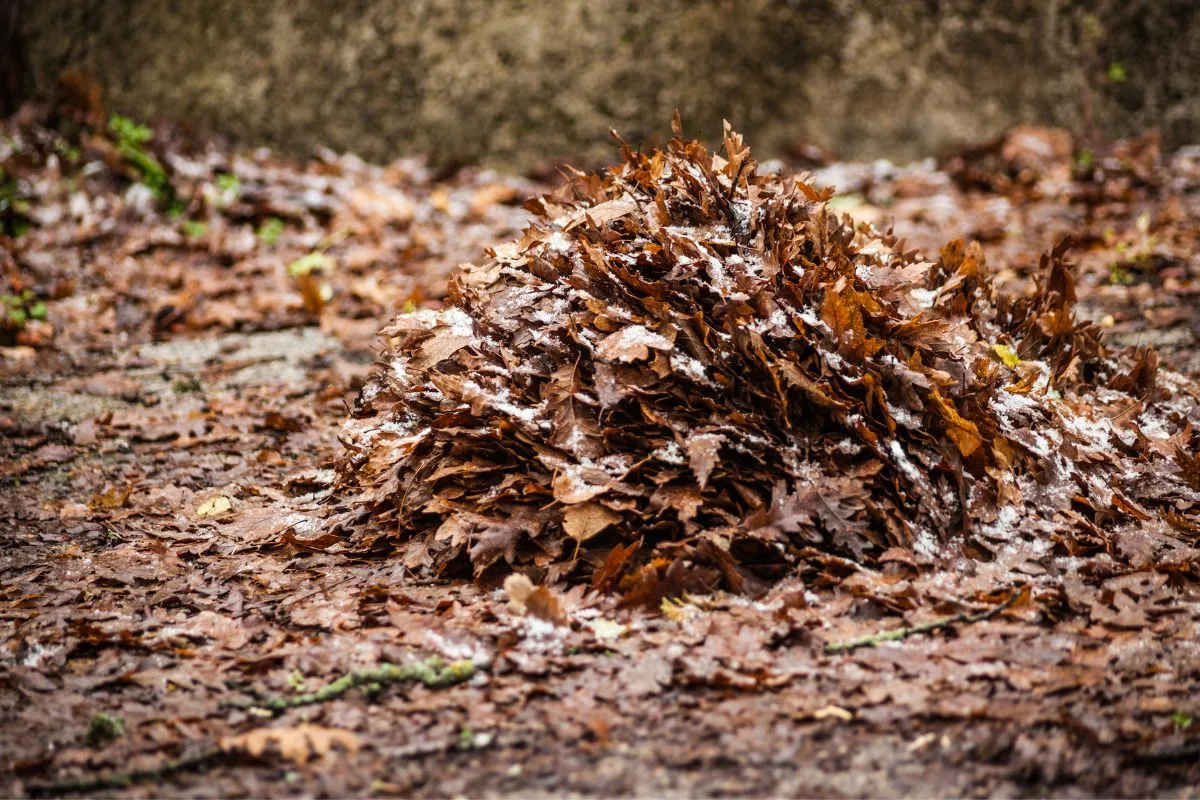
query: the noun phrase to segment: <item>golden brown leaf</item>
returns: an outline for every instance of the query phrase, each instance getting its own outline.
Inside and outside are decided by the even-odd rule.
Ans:
[[[955,407],[946,401],[935,387],[930,396],[946,427],[946,432],[964,457],[968,457],[981,446],[982,440],[977,427],[974,423],[961,417]]]
[[[242,753],[258,758],[262,757],[272,744],[283,759],[301,765],[306,764],[313,757],[321,758],[336,749],[348,752],[355,752],[362,746],[359,737],[349,730],[318,726],[305,723],[290,728],[261,728],[222,738],[219,743],[222,750],[228,753]]]
[[[593,502],[584,503],[570,506],[564,513],[563,522],[564,529],[571,538],[581,543],[586,541],[610,526],[621,521],[621,516],[599,503]]]

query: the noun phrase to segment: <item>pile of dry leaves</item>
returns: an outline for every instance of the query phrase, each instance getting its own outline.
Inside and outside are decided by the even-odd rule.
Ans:
[[[726,129],[723,157],[677,135],[666,151],[645,154],[623,147],[623,163],[601,175],[579,175],[558,193],[531,202],[538,220],[519,240],[490,250],[490,259],[453,277],[445,308],[400,315],[384,332],[391,344],[346,426],[347,448],[335,495],[354,546],[375,550],[397,549],[405,565],[419,575],[471,574],[482,580],[517,569],[539,580],[582,579],[650,603],[671,590],[752,589],[787,573],[802,559],[841,556],[863,563],[917,565],[963,554],[984,560],[1019,539],[1047,557],[1108,552],[1114,561],[1170,563],[1199,529],[1200,469],[1191,455],[1200,400],[1194,383],[1158,367],[1154,352],[1107,353],[1094,326],[1075,319],[1075,289],[1063,245],[1043,257],[1036,293],[1013,298],[995,290],[978,245],[950,242],[935,263],[920,260],[893,236],[830,211],[830,196],[798,179],[759,174],[740,136]],[[1122,545],[1138,526],[1177,531],[1150,550]]]

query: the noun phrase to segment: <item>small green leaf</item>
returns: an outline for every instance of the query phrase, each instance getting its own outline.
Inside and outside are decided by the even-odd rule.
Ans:
[[[240,181],[238,177],[231,173],[222,173],[216,179],[216,186],[221,191],[235,196],[240,193]]]
[[[1125,66],[1122,62],[1111,62],[1108,67],[1106,75],[1109,83],[1114,84],[1123,84],[1128,78],[1128,72]]]
[[[269,246],[275,245],[284,229],[284,224],[282,220],[276,217],[268,217],[260,226],[257,233],[260,240],[265,244]]]
[[[1177,711],[1171,717],[1173,723],[1181,730],[1189,728],[1193,723],[1193,718],[1185,712]]]
[[[459,745],[460,749],[468,749],[472,746],[474,739],[474,733],[470,726],[464,725],[459,732]]]
[[[315,271],[323,271],[332,268],[334,264],[333,259],[324,253],[312,252],[293,261],[288,267],[288,271],[291,276],[296,277],[309,274]]]
[[[31,319],[40,320],[47,318],[48,313],[48,308],[44,302],[38,301],[28,307],[28,313]]]
[[[293,670],[288,677],[288,685],[295,693],[302,693],[306,691],[306,682],[302,673],[298,670]]]
[[[208,228],[204,222],[193,220],[186,220],[183,224],[183,229],[186,236],[193,238],[203,237],[207,232]]]
[[[153,132],[149,127],[139,124],[129,118],[116,114],[110,116],[109,127],[110,131],[116,135],[118,140],[136,144],[145,144],[153,138]]]

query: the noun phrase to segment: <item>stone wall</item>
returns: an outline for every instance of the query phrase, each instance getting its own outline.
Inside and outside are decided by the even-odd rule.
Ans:
[[[608,129],[615,126],[631,142],[661,136],[678,107],[689,131],[716,136],[722,116],[739,125],[759,153],[777,152],[806,137],[849,157],[916,158],[957,142],[982,139],[1017,121],[1043,122],[1115,136],[1158,125],[1170,146],[1200,140],[1200,14],[1191,0],[1141,0],[1079,3],[1037,0],[433,0],[11,0],[22,3],[19,28],[24,62],[24,92],[43,96],[63,69],[77,66],[101,78],[113,108],[139,118],[166,117],[190,120],[243,140],[304,152],[319,143],[374,159],[428,152],[444,163],[480,161],[518,169],[566,156],[584,162],[611,157]]]

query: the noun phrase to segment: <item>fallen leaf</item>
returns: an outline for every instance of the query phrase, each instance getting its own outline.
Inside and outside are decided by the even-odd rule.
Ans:
[[[282,758],[299,765],[307,764],[312,757],[322,758],[336,749],[352,753],[361,748],[361,742],[358,736],[348,730],[318,726],[305,723],[290,728],[261,728],[222,738],[219,743],[221,749],[228,753],[242,753],[258,758],[262,757],[273,744]]]
[[[586,625],[593,633],[598,640],[613,640],[619,638],[625,634],[628,629],[625,625],[606,619],[601,618],[588,621]]]
[[[592,502],[588,502],[571,506],[564,512],[563,525],[565,530],[569,536],[581,543],[586,541],[612,525],[621,521],[621,516],[601,504]]]
[[[725,440],[725,435],[708,433],[692,436],[686,443],[689,465],[695,476],[698,484],[701,489],[705,487],[712,472],[718,462],[721,445]]]
[[[217,496],[203,502],[197,507],[196,512],[198,516],[207,518],[220,516],[233,510],[233,503],[231,499],[225,496]]]
[[[508,604],[511,611],[521,616],[530,615],[560,626],[569,626],[569,618],[557,593],[545,586],[535,586],[528,577],[520,573],[513,573],[504,581],[504,590],[508,598]]]
[[[601,360],[622,363],[629,363],[648,359],[651,349],[669,351],[674,347],[671,340],[658,333],[654,333],[642,325],[631,325],[609,335],[596,346],[596,354]]]
[[[951,404],[947,403],[935,388],[930,395],[935,406],[939,411],[946,426],[946,433],[955,444],[964,457],[968,457],[982,445],[982,440],[977,427],[974,423],[961,417],[956,409]]]
[[[993,351],[1005,366],[1011,368],[1015,368],[1020,365],[1021,360],[1009,345],[1002,344],[992,344]]]
[[[1200,455],[1192,456],[1185,452],[1182,447],[1176,447],[1175,456],[1175,460],[1185,481],[1193,490],[1200,491]]]

